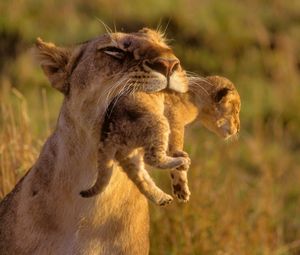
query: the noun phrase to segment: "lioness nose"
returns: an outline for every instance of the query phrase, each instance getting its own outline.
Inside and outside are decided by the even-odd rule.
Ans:
[[[166,76],[167,77],[171,76],[173,72],[177,70],[179,68],[179,64],[180,64],[179,60],[175,58],[170,59],[166,58],[158,58],[153,61],[152,62],[148,61],[146,63],[147,66],[156,71]]]

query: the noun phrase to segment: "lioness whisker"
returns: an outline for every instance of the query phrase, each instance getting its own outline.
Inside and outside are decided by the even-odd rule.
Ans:
[[[127,81],[123,86],[117,96],[114,100],[114,102],[110,112],[110,114],[112,113],[115,106],[120,98],[124,95],[125,95],[128,88],[128,86],[126,86],[129,81]]]
[[[169,17],[168,21],[164,30],[162,34],[164,37],[165,35],[171,20],[171,17]]]
[[[106,31],[109,35],[113,33],[112,29],[104,22],[100,19],[101,18],[96,17],[97,21],[101,23],[105,29]]]
[[[191,76],[187,74],[187,75],[189,82],[197,82],[202,81],[211,86],[215,86],[205,78],[198,76]]]
[[[162,18],[160,18],[156,28],[155,31],[158,33],[162,32],[161,31],[162,22]]]
[[[100,115],[99,116],[100,119],[102,119],[103,115],[105,115],[106,112],[109,104],[107,103],[109,102],[111,98],[111,94],[113,94],[115,90],[117,90],[120,85],[122,85],[122,83],[125,78],[124,77],[122,81],[122,78],[118,83],[114,84],[115,85],[104,90],[103,95],[105,96],[104,105],[104,109]],[[97,98],[99,99],[98,100],[97,105],[98,105],[100,101],[103,97],[101,96]]]
[[[109,95],[108,93],[108,98],[106,99],[111,99],[109,98],[111,94],[114,94],[117,89],[124,84],[122,83],[126,81],[126,79],[128,79],[127,77],[123,77],[123,78],[116,82],[114,86],[110,88]]]
[[[209,95],[208,91],[198,83],[192,83],[194,82],[190,83],[189,84],[190,89],[191,88],[195,88],[197,92],[197,88],[199,88],[203,91],[208,95]],[[193,89],[192,90],[193,92]]]
[[[138,90],[138,86],[136,86],[137,82],[136,81],[134,82],[132,88],[133,86],[133,92],[132,93],[135,98],[135,92]]]
[[[103,93],[103,94],[99,96],[97,101],[97,105],[99,105],[101,98],[102,100],[104,96],[105,97],[104,102],[104,111],[105,113],[108,106],[108,102],[110,101],[111,97],[111,96],[122,84],[126,79],[124,76],[123,79],[121,79],[111,87],[106,88]],[[103,115],[104,114],[101,114],[101,118]]]
[[[127,80],[125,83],[117,96],[114,100],[114,102],[109,114],[109,117],[113,111],[114,108],[121,97],[126,94],[126,90],[127,91],[129,86],[130,86],[130,83],[127,87],[128,82],[130,82],[130,80]]]

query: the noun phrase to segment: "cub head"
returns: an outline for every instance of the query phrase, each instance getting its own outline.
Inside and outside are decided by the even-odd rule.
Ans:
[[[222,138],[227,139],[238,134],[240,130],[240,123],[239,114],[241,106],[240,97],[233,83],[224,77],[216,76],[211,76],[204,78],[193,78],[190,82],[190,91],[194,93],[195,102],[199,111],[198,117],[204,126]]]
[[[156,92],[164,89],[168,89],[180,92],[187,92],[188,83],[185,72],[182,68],[179,60],[174,54],[172,49],[167,45],[163,36],[154,30],[145,28],[135,33],[109,33],[70,48],[57,47],[52,43],[44,42],[38,38],[36,43],[39,60],[42,68],[53,87],[62,92],[65,96],[65,103],[78,112],[90,109],[95,109],[107,104],[110,99],[118,95],[136,92],[134,91]]]

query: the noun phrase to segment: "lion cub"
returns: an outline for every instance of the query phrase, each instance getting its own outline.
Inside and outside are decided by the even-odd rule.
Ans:
[[[165,93],[156,93],[150,94],[143,92],[137,92],[133,95],[124,96],[116,102],[111,102],[106,114],[102,128],[101,141],[99,146],[98,161],[98,175],[97,180],[93,187],[80,193],[84,197],[91,197],[101,192],[108,183],[112,172],[114,162],[115,158],[124,169],[128,176],[138,187],[143,194],[152,201],[159,205],[163,205],[172,201],[173,198],[158,188],[153,181],[144,167],[144,162],[152,166],[163,169],[169,169],[180,168],[180,170],[188,170],[190,160],[184,155],[180,157],[172,157],[167,155],[169,135],[170,131],[168,119],[164,115],[164,109]]]
[[[80,193],[84,197],[91,197],[103,191],[111,177],[113,165],[115,158],[130,178],[147,198],[159,205],[164,205],[172,202],[172,197],[157,187],[145,168],[144,163],[163,169],[173,169],[171,173],[173,193],[180,201],[188,201],[190,194],[187,179],[187,172],[190,162],[188,155],[183,149],[184,127],[198,118],[203,125],[220,136],[226,138],[237,133],[239,129],[240,98],[233,84],[226,78],[215,76],[204,78],[191,78],[189,84],[189,92],[184,94],[173,92],[160,92],[152,94],[138,92],[133,95],[124,96],[116,103],[111,103],[104,121],[99,148],[98,163],[98,176],[95,184],[91,188]]]

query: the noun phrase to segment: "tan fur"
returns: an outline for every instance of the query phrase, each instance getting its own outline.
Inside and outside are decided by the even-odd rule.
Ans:
[[[236,134],[239,130],[240,98],[233,84],[225,78],[217,76],[212,76],[205,79],[197,78],[190,78],[190,91],[186,94],[171,92],[161,92],[153,94],[147,94],[142,92],[129,96],[124,96],[108,110],[104,125],[102,139],[103,144],[100,148],[100,156],[98,162],[99,173],[96,182],[93,187],[80,193],[85,197],[90,197],[100,193],[109,182],[114,160],[116,158],[123,168],[129,177],[146,197],[158,205],[164,205],[171,202],[172,198],[157,187],[144,167],[143,160],[149,165],[163,169],[169,168],[178,169],[171,172],[173,193],[180,201],[187,201],[190,194],[187,183],[187,175],[185,171],[189,168],[189,159],[187,153],[183,152],[184,127],[199,116],[201,123],[212,131],[225,138]],[[133,152],[138,148],[144,149],[139,153]],[[171,157],[167,156],[168,147]]]
[[[169,142],[170,146],[169,150],[171,155],[176,156],[182,156],[183,145],[184,127],[197,119],[202,125],[222,138],[227,140],[237,136],[240,130],[240,121],[239,116],[241,105],[240,97],[233,83],[224,77],[216,76],[210,76],[205,78],[196,77],[189,79],[189,92],[185,94],[181,94],[172,92],[166,98],[165,102],[166,108],[166,115],[170,121],[171,125],[171,133]],[[173,193],[178,199],[185,202],[189,200],[190,192],[188,186],[187,171],[182,171],[172,170],[171,174]]]
[[[148,234],[149,230],[148,208],[147,201],[119,167],[114,167],[110,184],[101,195],[91,199],[83,199],[78,192],[91,185],[97,173],[97,151],[100,137],[102,117],[110,100],[118,95],[139,91],[153,92],[168,88],[182,92],[187,91],[187,82],[185,73],[181,68],[177,59],[160,35],[148,29],[135,33],[116,33],[104,35],[72,48],[61,48],[41,40],[37,40],[37,52],[43,69],[53,86],[65,95],[56,128],[43,147],[38,159],[30,171],[7,196],[0,204],[0,255],[63,254],[100,254],[104,255],[121,254],[139,255],[148,254],[149,248]]]

